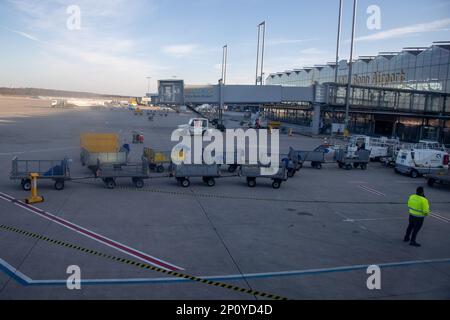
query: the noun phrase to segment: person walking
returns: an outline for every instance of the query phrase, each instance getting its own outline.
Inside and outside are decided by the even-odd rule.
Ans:
[[[421,246],[416,240],[417,235],[423,224],[425,217],[429,215],[430,211],[429,207],[429,203],[425,196],[423,187],[418,187],[415,194],[411,195],[408,200],[409,218],[409,224],[404,238],[404,242],[410,242],[411,246],[419,247]]]

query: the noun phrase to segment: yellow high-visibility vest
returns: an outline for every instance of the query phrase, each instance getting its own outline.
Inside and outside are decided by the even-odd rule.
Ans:
[[[415,194],[410,196],[408,202],[409,214],[418,217],[427,217],[430,211],[429,208],[429,204],[428,200],[424,197]]]

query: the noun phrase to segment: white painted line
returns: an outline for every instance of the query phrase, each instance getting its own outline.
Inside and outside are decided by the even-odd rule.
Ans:
[[[364,185],[359,185],[358,187],[363,190],[379,196],[386,196],[385,194],[377,190],[376,190]]]
[[[434,211],[430,213],[432,214],[430,215],[433,215],[447,221],[448,222],[450,222],[450,218],[448,218],[445,216],[444,216],[441,214],[435,211]]]
[[[403,220],[406,218],[402,217],[397,217],[395,218],[365,218],[357,219],[349,218],[342,221],[345,222],[351,222],[368,221],[377,221],[394,220]]]
[[[376,263],[325,268],[285,271],[277,272],[255,273],[206,276],[197,276],[200,278],[215,281],[224,281],[248,279],[261,279],[279,277],[285,277],[315,275],[344,272],[348,272],[360,270],[365,270],[371,265],[376,265],[382,268],[392,268],[407,267],[432,264],[446,264],[450,263],[450,258],[440,259],[419,260],[385,263]],[[191,282],[194,280],[178,278],[131,278],[117,279],[82,279],[80,283],[88,285],[110,285],[114,284],[119,285],[161,283]],[[0,269],[10,275],[17,281],[26,286],[53,285],[66,285],[67,280],[34,280],[23,274],[0,258]]]
[[[430,213],[430,217],[432,217],[443,222],[448,223],[450,222],[450,220],[443,217],[439,215],[433,214],[435,213]]]

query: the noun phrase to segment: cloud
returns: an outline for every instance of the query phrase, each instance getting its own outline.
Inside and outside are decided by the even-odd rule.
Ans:
[[[317,39],[274,39],[272,40],[267,41],[267,45],[283,45],[296,44],[313,41]]]
[[[413,25],[398,28],[394,28],[389,30],[379,32],[367,36],[357,37],[354,41],[375,41],[403,37],[407,35],[424,33],[431,32],[442,31],[446,29],[450,24],[450,18],[438,20],[426,23],[421,23]]]
[[[25,32],[8,28],[9,27],[1,26],[0,24],[0,27],[11,32],[19,35],[30,40],[38,42],[43,42],[40,39],[35,36]]]
[[[150,8],[152,1],[144,2],[128,2],[124,0],[79,0],[75,3],[81,7],[82,29],[77,31],[71,31],[66,28],[66,22],[67,16],[66,9],[70,2],[63,0],[46,0],[36,1],[8,0],[16,10],[21,30],[2,27],[10,32],[39,44],[40,48],[33,60],[38,70],[32,78],[36,86],[44,86],[56,88],[106,93],[135,94],[142,94],[146,87],[145,77],[151,75],[156,79],[169,68],[166,64],[159,63],[155,55],[141,44],[150,42],[148,36],[141,38],[132,34],[126,25],[131,25],[138,13],[149,10],[138,10],[144,6]],[[44,70],[41,66],[47,66]]]
[[[181,57],[189,55],[193,53],[198,47],[197,45],[193,44],[180,44],[178,45],[174,45],[164,46],[162,49],[163,52],[169,55],[176,57]]]
[[[327,53],[326,51],[316,48],[307,48],[300,51],[300,54],[305,55],[323,55]]]

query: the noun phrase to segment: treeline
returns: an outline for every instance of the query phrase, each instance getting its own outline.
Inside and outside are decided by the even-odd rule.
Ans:
[[[12,88],[0,87],[0,95],[21,96],[45,96],[56,97],[79,98],[93,98],[112,99],[129,98],[126,96],[114,95],[100,94],[85,92],[70,91],[60,90],[47,89],[33,88]]]

